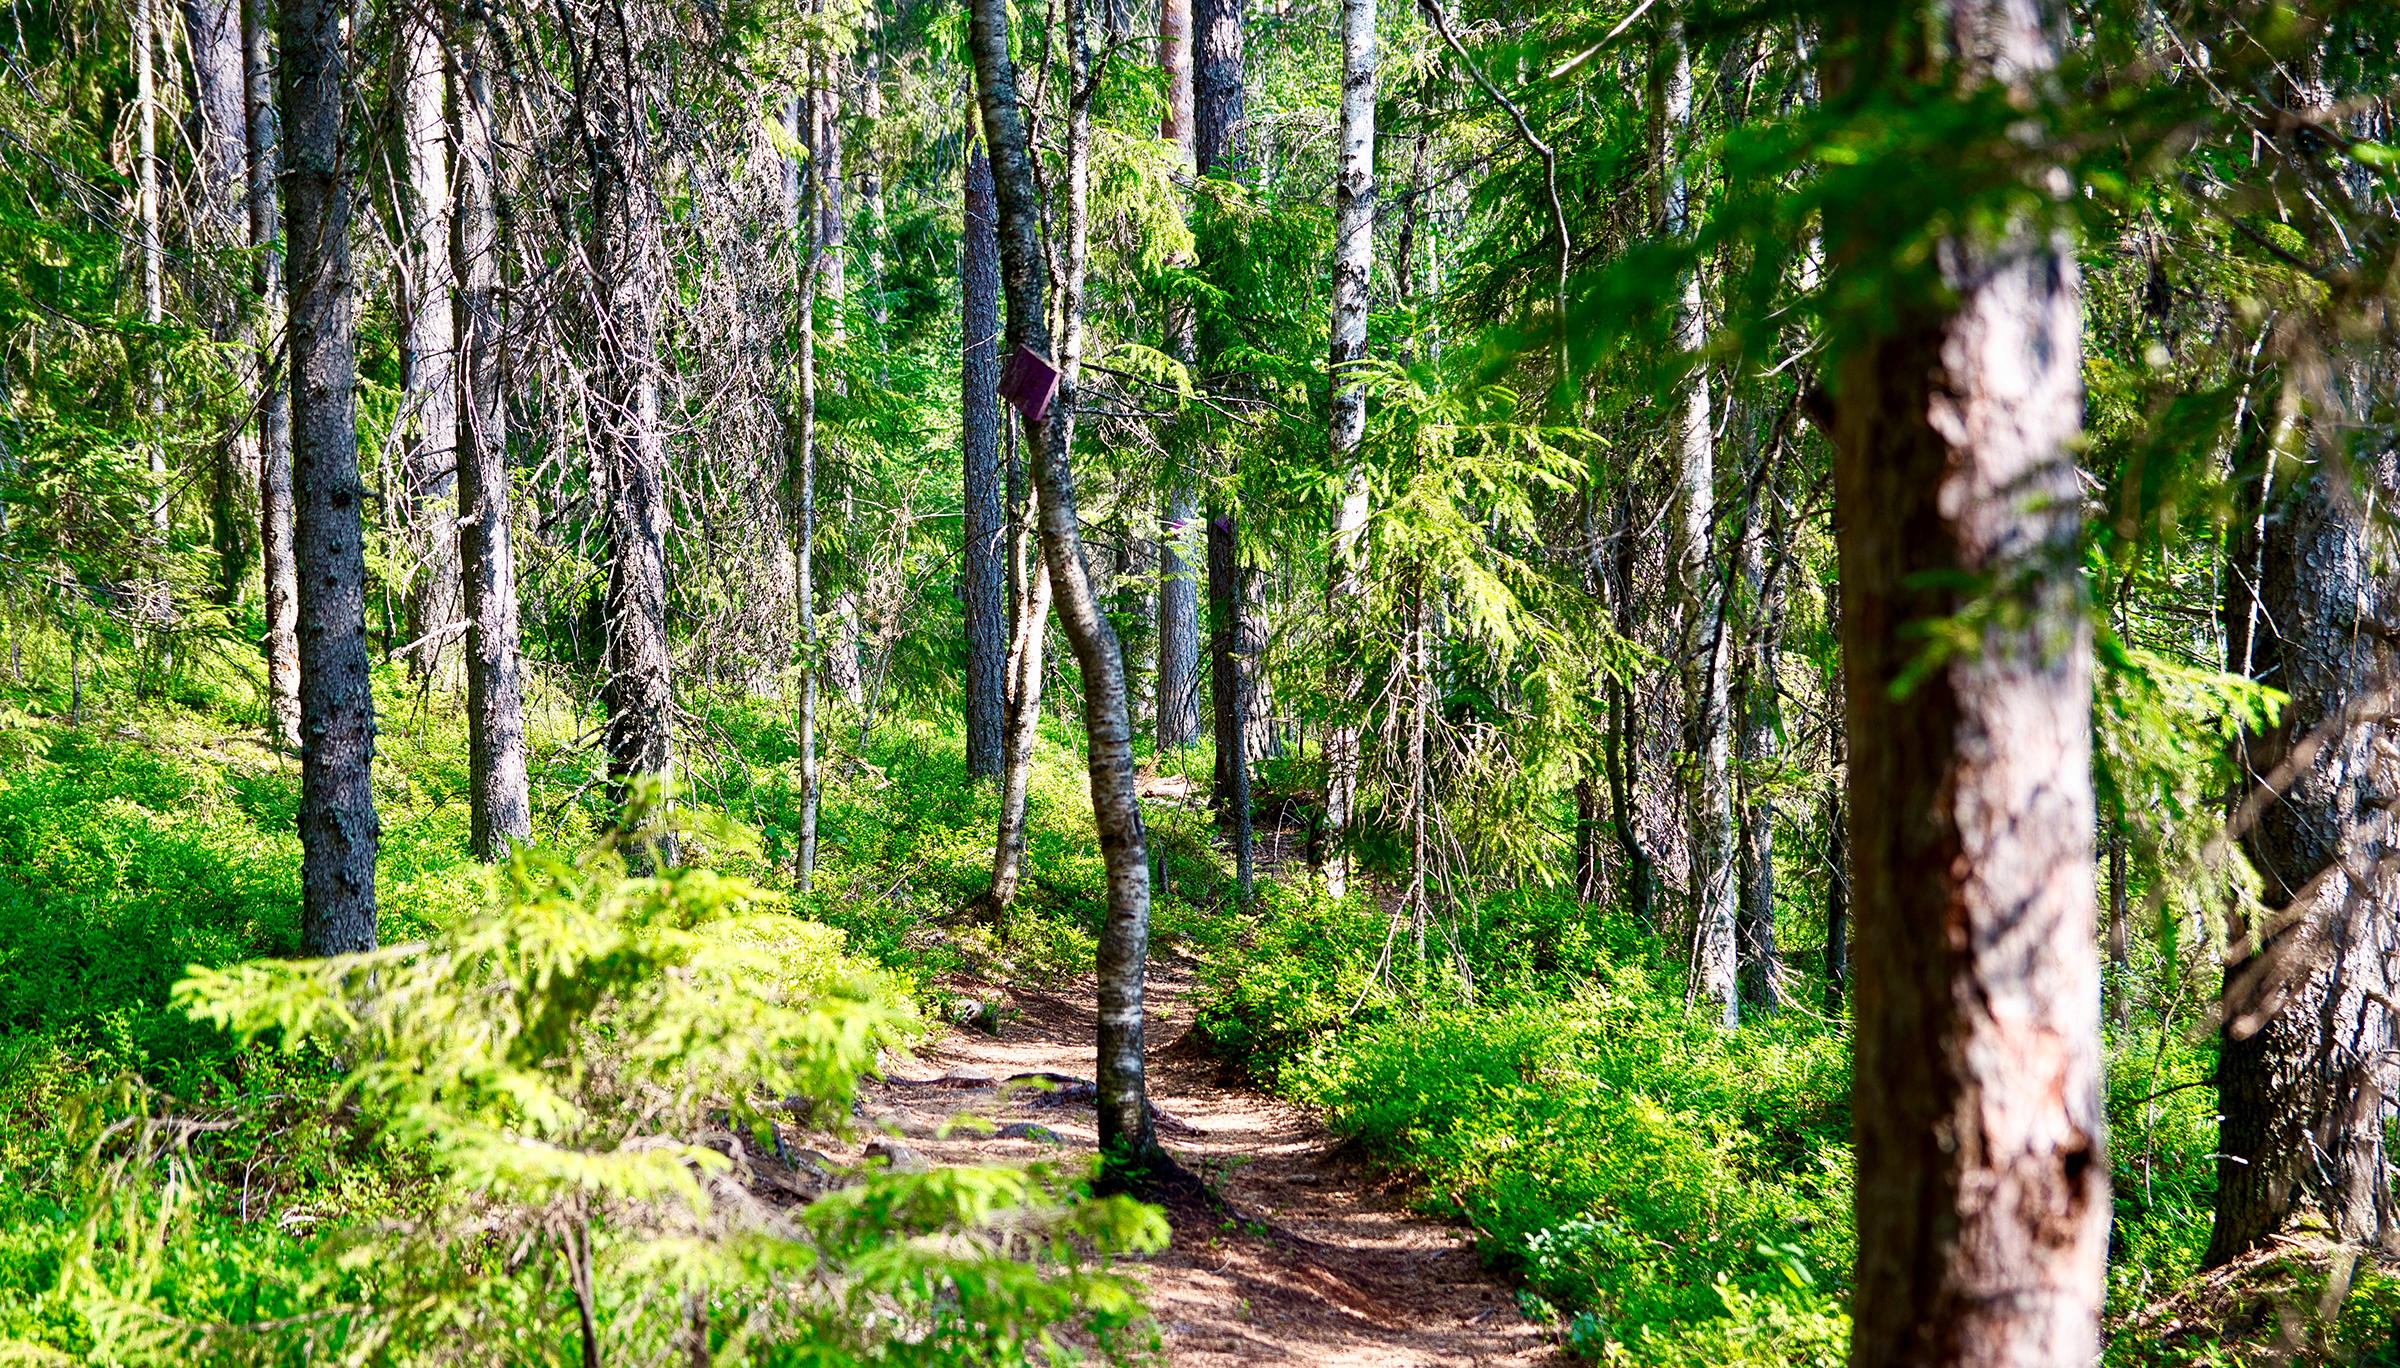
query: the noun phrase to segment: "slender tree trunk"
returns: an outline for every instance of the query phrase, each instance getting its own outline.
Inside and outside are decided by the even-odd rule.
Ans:
[[[1768,565],[1767,548],[1782,545],[1783,522],[1769,471],[1758,495],[1774,505],[1763,529],[1754,514],[1742,543],[1740,572],[1758,621],[1743,670],[1738,709],[1741,719],[1740,758],[1744,789],[1740,812],[1741,845],[1738,936],[1741,1013],[1744,1020],[1771,1019],[1784,1004],[1784,966],[1777,946],[1774,857],[1774,805],[1767,792],[1768,773],[1778,757],[1779,678],[1778,667],[1784,599],[1780,562]],[[1771,449],[1764,458],[1773,461],[1779,453]]]
[[[287,316],[281,236],[279,119],[270,42],[277,0],[244,0],[243,60],[247,108],[249,242],[258,255],[255,280],[260,324],[256,350],[260,388],[257,412],[263,595],[267,629],[262,648],[267,674],[270,738],[288,750],[299,749],[299,653],[297,629],[298,584],[294,545],[290,391],[281,354]]]
[[[460,346],[455,440],[459,517],[457,538],[466,620],[465,666],[470,756],[471,843],[478,859],[504,860],[513,844],[531,840],[531,818],[522,705],[522,674],[513,555],[512,488],[508,471],[500,255],[496,197],[497,111],[493,88],[495,64],[487,0],[468,0],[451,35],[459,76],[456,104],[457,195],[452,233],[452,273],[458,284],[454,332]]]
[[[820,242],[819,289],[823,297],[822,333],[838,354],[847,344],[847,189],[841,100],[844,60],[830,50],[821,56],[820,75],[813,101],[816,133],[812,146],[818,163],[813,169]],[[865,704],[861,664],[861,637],[858,596],[854,583],[842,583],[831,598],[831,643],[824,651],[825,681],[840,692],[853,717],[863,714]],[[840,525],[846,539],[856,544],[855,491],[849,475],[841,475]],[[842,580],[854,580],[858,572],[853,558]],[[842,384],[838,370],[831,381],[839,394]],[[837,458],[833,469],[842,474],[845,464]]]
[[[1849,985],[1849,877],[1846,820],[1840,784],[1828,783],[1823,800],[1821,821],[1826,847],[1826,906],[1825,963],[1828,1011],[1838,1014],[1843,1010]]]
[[[286,188],[290,209],[290,341],[298,594],[299,699],[302,737],[303,947],[311,956],[356,953],[376,947],[375,867],[380,832],[371,784],[376,728],[365,635],[364,490],[358,464],[353,411],[355,376],[349,178],[343,114],[349,86],[342,36],[343,7],[329,0],[286,0],[282,7],[281,105],[288,136]]]
[[[612,800],[662,864],[676,861],[676,840],[640,810],[639,785],[656,785],[648,801],[664,803],[673,782],[673,708],[670,646],[666,618],[666,466],[653,309],[665,275],[648,133],[642,116],[641,57],[633,16],[622,6],[601,6],[581,74],[590,85],[577,99],[592,178],[592,260],[596,297],[605,309],[597,327],[598,444],[608,489],[604,517],[611,566],[605,594],[607,743]]]
[[[1677,322],[1678,345],[1697,362],[1684,391],[1670,408],[1678,413],[1679,478],[1672,558],[1685,641],[1686,729],[1694,766],[1689,794],[1695,927],[1691,971],[1695,997],[1728,1028],[1739,1021],[1736,854],[1738,835],[1729,770],[1731,634],[1725,630],[1729,615],[1717,598],[1731,589],[1731,577],[1719,574],[1712,541],[1716,514],[1712,404],[1707,367],[1699,361],[1707,341],[1704,297],[1697,269],[1684,278]],[[1659,59],[1664,70],[1658,155],[1662,186],[1659,229],[1666,236],[1687,237],[1693,232],[1682,142],[1690,133],[1693,92],[1688,49],[1679,22],[1671,24]]]
[[[1355,809],[1362,731],[1357,712],[1362,679],[1356,664],[1364,596],[1364,540],[1370,497],[1360,452],[1365,426],[1365,393],[1354,368],[1365,355],[1377,193],[1374,175],[1377,61],[1375,0],[1343,0],[1341,19],[1343,58],[1332,313],[1330,446],[1333,463],[1343,482],[1332,538],[1331,613],[1335,635],[1333,680],[1335,716],[1326,731],[1325,874],[1329,893],[1338,899],[1347,893],[1350,857],[1346,842]]]
[[[1028,436],[1047,566],[1083,678],[1091,794],[1108,880],[1108,909],[1097,958],[1099,1145],[1113,1182],[1132,1184],[1173,1166],[1154,1138],[1144,1084],[1143,1002],[1150,896],[1145,836],[1137,797],[1121,656],[1113,633],[1094,599],[1081,542],[1069,452],[1079,358],[1092,81],[1083,0],[1067,0],[1069,56],[1068,202],[1063,220],[1068,245],[1059,390],[1042,423],[1028,424]],[[1002,0],[971,0],[970,40],[987,143],[991,150],[999,202],[1001,257],[1010,351],[1050,352],[1050,329],[1043,313],[1041,221]]]
[[[1194,573],[1200,560],[1194,473],[1186,456],[1197,421],[1188,416],[1178,422],[1165,473],[1159,551],[1157,713],[1157,748],[1160,755],[1190,745],[1198,736],[1199,593]],[[1168,96],[1160,136],[1174,148],[1179,170],[1190,176],[1196,167],[1192,24],[1193,0],[1161,0],[1159,56]],[[1166,343],[1170,354],[1189,370],[1198,367],[1196,313],[1189,299],[1175,298],[1167,302]]]
[[[2220,1266],[2287,1228],[2304,1209],[2315,1208],[2346,1244],[2392,1246],[2396,1230],[2384,1132],[2385,1098],[2392,1088],[2394,962],[2400,955],[2400,887],[2388,801],[2391,693],[2400,677],[2400,653],[2392,648],[2391,575],[2376,573],[2366,500],[2391,498],[2390,485],[2360,491],[2348,466],[2327,461],[2306,472],[2296,486],[2269,492],[2243,558],[2256,568],[2256,600],[2244,593],[2244,576],[2230,576],[2227,635],[2232,667],[2284,690],[2289,698],[2275,726],[2245,735],[2235,750],[2243,792],[2254,790],[2285,764],[2296,772],[2243,838],[2269,914],[2261,926],[2237,917],[2229,928],[2237,957],[2226,970],[2224,1041],[2218,1059],[2220,1130],[2215,1224],[2204,1265]],[[2285,412],[2265,460],[2288,460],[2298,399],[2308,363],[2287,364]]]
[[[420,560],[407,585],[407,633],[414,646],[407,656],[413,673],[433,688],[455,689],[462,652],[449,638],[460,618],[455,437],[458,427],[452,287],[448,246],[450,197],[444,44],[430,9],[402,9],[395,91],[405,175],[393,187],[402,238],[396,296],[403,386],[401,465],[406,486],[410,552]]]
[[[2120,811],[2114,814],[2109,834],[2108,851],[2110,889],[2107,937],[2111,1016],[2115,1026],[2121,1030],[2129,1024],[2132,998],[2129,962],[2129,907],[2127,881],[2127,843],[2124,814]]]
[[[1837,338],[1836,478],[1855,933],[1853,1124],[1858,1238],[1851,1361],[1855,1368],[2092,1363],[2096,1358],[2110,1215],[2094,920],[2090,627],[2079,608],[2080,303],[2076,263],[2064,238],[2022,224],[1938,245],[1942,290],[1888,301],[1876,327]],[[2048,39],[2022,8],[1990,0],[1952,0],[1950,50],[1969,54],[1940,89],[2040,80],[2053,64]],[[1854,244],[1887,239],[1881,208],[1831,207],[1826,253],[1855,271],[1885,272]],[[1931,623],[1979,622],[1980,640],[1901,688]],[[1973,583],[2007,597],[2004,611],[1976,611]]]
[[[802,268],[796,293],[799,408],[795,460],[797,606],[802,664],[798,722],[802,788],[796,866],[796,890],[804,897],[811,891],[817,857],[820,789],[817,733],[823,663],[815,604],[815,545],[817,528],[816,353],[815,304],[823,262],[822,221],[815,210],[819,165],[813,156],[802,176]]]
[[[247,116],[241,0],[183,0],[182,9],[193,76],[195,192],[193,235],[198,243],[217,253],[240,248],[245,241],[247,180]],[[222,433],[213,450],[211,517],[219,577],[214,596],[220,606],[231,607],[241,598],[254,552],[250,511],[257,498],[257,448],[249,425],[243,422]],[[211,272],[197,282],[212,341],[230,346],[240,390],[247,394],[257,381],[254,350],[242,345],[249,322],[237,286]]]
[[[1410,919],[1415,960],[1424,963],[1430,894],[1429,869],[1431,857],[1429,815],[1431,792],[1428,745],[1431,698],[1431,583],[1422,565],[1415,572],[1403,661],[1408,680],[1409,711],[1406,754],[1407,828],[1410,851],[1410,878],[1402,913]]]
[[[999,274],[996,206],[989,159],[978,145],[965,164],[965,225],[961,270],[964,352],[962,368],[962,444],[964,471],[964,599],[968,656],[966,714],[968,772],[975,777],[999,777],[1002,768],[1006,654],[1006,612],[1002,600],[1006,533],[999,451]]]
[[[992,883],[983,909],[989,924],[1003,929],[1021,887],[1026,840],[1027,802],[1032,759],[1037,739],[1045,670],[1045,644],[1053,598],[1051,581],[1045,564],[1037,561],[1030,572],[1027,598],[1020,611],[1009,661],[1008,713],[1001,781],[1001,812],[995,843]]]
[[[1634,807],[1634,796],[1639,790],[1639,722],[1627,683],[1612,674],[1606,688],[1609,713],[1607,760],[1613,830],[1627,866],[1628,908],[1638,928],[1655,933],[1659,929],[1655,911],[1656,861],[1641,837]],[[1635,553],[1631,485],[1622,488],[1612,506],[1612,550],[1607,562],[1615,631],[1626,640],[1634,639],[1636,617],[1633,596]]]
[[[164,321],[164,271],[157,135],[159,100],[155,53],[166,45],[158,0],[134,0],[133,41],[137,107],[136,194],[144,321],[156,331]],[[163,627],[173,618],[172,589],[163,572],[170,531],[170,493],[163,435],[158,429],[164,415],[165,379],[158,341],[145,342],[144,405],[152,427],[145,443],[153,490],[149,511],[149,547],[160,577],[143,586],[143,613],[153,626]],[[162,653],[170,649],[163,634],[159,639]]]

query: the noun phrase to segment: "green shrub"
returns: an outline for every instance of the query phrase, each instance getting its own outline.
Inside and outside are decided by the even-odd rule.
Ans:
[[[481,1362],[663,1361],[704,1333],[717,1360],[807,1364],[1013,1362],[1038,1352],[1066,1322],[1114,1346],[1138,1309],[1128,1286],[1077,1252],[1155,1247],[1165,1235],[1157,1212],[1121,1199],[1089,1200],[1078,1175],[1047,1167],[877,1175],[794,1210],[762,1202],[742,1180],[774,1116],[794,1106],[842,1117],[861,1069],[919,1028],[904,993],[841,949],[837,933],[791,917],[755,885],[701,869],[636,880],[608,853],[574,862],[523,852],[507,867],[508,900],[427,942],[323,961],[257,961],[195,972],[174,990],[180,1006],[238,1038],[342,1063],[328,1116],[416,1164],[425,1186],[375,1212],[288,1211],[274,1224],[227,1220],[230,1171],[209,1161],[208,1137],[226,1118],[182,1114],[131,1082],[84,1111],[80,1160],[55,1167],[37,1195],[50,1219],[0,1242],[0,1326],[21,1354],[130,1364],[335,1358],[362,1364]]]
[[[1421,1008],[1324,1038],[1285,1069],[1286,1085],[1323,1110],[1330,1125],[1416,1176],[1428,1205],[1462,1216],[1480,1233],[1487,1258],[1521,1273],[1537,1297],[1560,1308],[1568,1336],[1586,1348],[1667,1364],[1738,1333],[1718,1321],[1774,1311],[1746,1333],[1803,1358],[1843,1338],[1830,1318],[1852,1258],[1846,1050],[1840,1038],[1803,1019],[1729,1034],[1685,1011],[1636,968],[1605,964],[1573,995]]]

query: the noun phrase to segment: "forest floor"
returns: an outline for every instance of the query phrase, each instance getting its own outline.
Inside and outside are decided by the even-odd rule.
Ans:
[[[1272,1364],[1437,1368],[1564,1363],[1545,1327],[1520,1315],[1512,1290],[1482,1268],[1465,1233],[1411,1215],[1400,1182],[1377,1173],[1301,1111],[1241,1086],[1188,1034],[1193,1024],[1189,967],[1154,966],[1149,978],[1151,1094],[1164,1147],[1230,1205],[1230,1212],[1196,1199],[1170,1205],[1171,1245],[1128,1264],[1146,1286],[1170,1363],[1185,1368]],[[1086,1081],[1093,1074],[1096,1027],[1089,981],[1042,993],[1021,984],[983,998],[1004,1004],[998,1036],[956,1027],[863,1085],[861,1144],[898,1132],[901,1163],[960,1164],[1017,1161],[1096,1147],[1096,1118],[1086,1089],[1001,1087],[1014,1075],[1045,1073]],[[960,1117],[980,1117],[1025,1139],[988,1134]]]

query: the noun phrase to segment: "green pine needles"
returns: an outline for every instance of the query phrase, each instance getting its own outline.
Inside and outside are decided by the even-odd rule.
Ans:
[[[1010,1363],[1128,1347],[1139,1304],[1104,1256],[1163,1244],[1166,1225],[1153,1207],[1086,1196],[1083,1174],[1054,1166],[826,1175],[785,1143],[791,1127],[846,1128],[857,1075],[920,1028],[902,989],[842,950],[838,932],[791,917],[755,885],[704,869],[629,878],[621,853],[604,846],[574,861],[523,851],[505,868],[506,898],[436,939],[337,959],[198,968],[174,990],[181,1008],[242,1038],[328,1061],[338,1081],[323,1106],[421,1172],[416,1186],[372,1216],[313,1224],[307,1211],[286,1214],[281,1238],[224,1220],[243,1171],[206,1144],[231,1119],[170,1113],[159,1096],[130,1081],[85,1104],[83,1161],[58,1189],[78,1217],[36,1324],[17,1323],[0,1359],[112,1363],[233,1362],[676,1364]]]

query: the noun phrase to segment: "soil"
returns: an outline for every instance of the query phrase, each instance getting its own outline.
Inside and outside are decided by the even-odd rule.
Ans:
[[[1398,1368],[1566,1364],[1545,1327],[1520,1315],[1512,1289],[1481,1268],[1467,1234],[1409,1212],[1404,1186],[1361,1161],[1302,1111],[1233,1082],[1192,1039],[1188,970],[1152,968],[1149,1087],[1164,1147],[1239,1212],[1188,1199],[1170,1205],[1170,1248],[1130,1263],[1147,1289],[1169,1363],[1190,1368],[1256,1364],[1394,1366]],[[1088,982],[1048,994],[1022,987],[983,998],[1001,1006],[998,1035],[957,1027],[864,1084],[862,1119],[927,1164],[1018,1162],[1096,1147],[1096,1118],[1087,1094],[999,1088],[1013,1074],[1046,1073],[1084,1080],[1094,1073],[1095,1024]],[[1002,1138],[944,1124],[963,1114],[1042,1128],[1030,1138]]]

